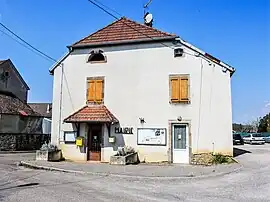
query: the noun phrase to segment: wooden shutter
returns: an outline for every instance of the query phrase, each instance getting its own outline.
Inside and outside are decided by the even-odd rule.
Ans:
[[[103,98],[103,80],[96,80],[95,83],[95,101],[98,102],[102,102]]]
[[[87,97],[88,101],[95,101],[95,81],[93,80],[89,80],[88,83],[88,99]]]
[[[180,97],[179,80],[180,82],[179,78],[172,78],[170,79],[171,83],[171,100],[172,102],[176,102],[180,101]]]
[[[189,82],[188,77],[181,77],[180,80],[180,101],[188,101],[189,99]]]

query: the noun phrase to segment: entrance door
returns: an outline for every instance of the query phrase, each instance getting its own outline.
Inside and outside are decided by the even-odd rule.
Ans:
[[[88,140],[88,160],[93,161],[100,161],[101,159],[101,153],[102,129],[102,125],[89,125]]]
[[[188,125],[184,124],[173,124],[172,127],[172,148],[173,153],[172,155],[173,159],[173,163],[189,163],[189,138]]]

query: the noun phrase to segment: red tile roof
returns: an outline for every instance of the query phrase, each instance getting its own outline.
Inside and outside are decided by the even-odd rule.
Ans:
[[[117,118],[108,110],[106,106],[102,105],[87,105],[71,115],[65,119],[64,118],[64,122],[118,122]]]
[[[153,40],[150,38],[156,39],[169,38],[173,38],[177,36],[175,35],[160,31],[156,29],[136,22],[131,20],[124,17],[122,17],[122,18],[101,29],[94,33],[88,36],[73,44],[72,46],[83,45],[103,44],[117,42],[128,42],[142,40]]]

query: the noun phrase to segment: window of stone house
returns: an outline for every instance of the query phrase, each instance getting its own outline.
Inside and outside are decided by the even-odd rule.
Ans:
[[[104,54],[102,50],[94,51],[94,50],[90,52],[90,56],[88,58],[87,62],[92,63],[103,63],[107,62],[106,56]]]
[[[189,76],[187,75],[172,75],[174,76],[170,76],[170,102],[173,103],[190,103],[190,93]]]

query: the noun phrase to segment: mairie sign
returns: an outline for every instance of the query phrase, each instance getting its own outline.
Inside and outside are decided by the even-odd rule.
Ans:
[[[133,127],[116,127],[115,129],[115,133],[128,134],[133,134]]]

